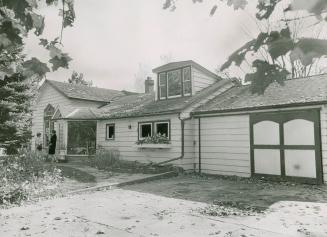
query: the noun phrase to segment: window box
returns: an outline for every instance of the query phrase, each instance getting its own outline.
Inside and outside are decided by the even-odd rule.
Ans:
[[[139,144],[135,146],[139,149],[169,149],[171,148],[171,144]]]

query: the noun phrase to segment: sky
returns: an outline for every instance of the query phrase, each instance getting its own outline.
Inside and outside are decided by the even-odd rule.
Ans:
[[[211,17],[209,13],[216,0],[208,0],[203,3],[195,3],[191,0],[177,1],[177,7],[175,11],[163,10],[164,0],[75,0],[76,20],[73,27],[65,29],[63,37],[63,50],[73,58],[68,69],[61,69],[56,72],[47,74],[48,79],[63,81],[67,81],[73,70],[84,74],[85,80],[92,80],[95,86],[120,90],[127,90],[134,91],[138,89],[135,83],[135,75],[150,74],[152,69],[163,64],[162,56],[168,56],[172,61],[193,60],[210,70],[213,71],[227,59],[230,54],[256,35],[257,28],[251,14],[251,5],[244,11],[237,11],[223,3],[219,5],[215,15]],[[43,35],[52,40],[60,34],[61,20],[58,16],[58,9],[46,7],[40,11],[46,18],[46,27]],[[38,45],[38,39],[31,34],[27,41],[26,55],[38,56],[46,61],[49,53]]]

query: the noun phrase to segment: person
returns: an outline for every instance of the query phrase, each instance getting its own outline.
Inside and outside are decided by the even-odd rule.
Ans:
[[[42,137],[41,139],[41,134],[39,131],[36,135],[35,144],[35,150],[38,156],[40,156],[42,152],[43,144]]]
[[[54,162],[57,162],[56,155],[55,157],[56,143],[57,139],[56,132],[55,130],[52,130],[52,133],[50,138],[49,147],[49,153],[48,153]]]

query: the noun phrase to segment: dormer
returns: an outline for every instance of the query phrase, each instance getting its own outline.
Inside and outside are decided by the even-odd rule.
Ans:
[[[166,64],[157,68],[153,69],[153,73],[157,73],[156,90],[156,100],[164,100],[181,97],[191,96],[195,94],[205,88],[211,85],[219,80],[219,77],[215,74],[197,63],[191,60],[188,61],[174,62]]]

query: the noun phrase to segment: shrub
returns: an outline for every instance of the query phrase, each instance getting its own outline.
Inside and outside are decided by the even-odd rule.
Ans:
[[[113,167],[115,163],[117,163],[119,160],[120,154],[119,150],[115,149],[106,150],[104,149],[98,149],[94,157],[90,157],[89,160],[89,164],[93,167],[95,167],[99,169],[105,169],[111,167]]]
[[[44,162],[42,157],[32,152],[25,152],[18,155],[8,156],[0,158],[0,180],[2,184],[0,187],[0,205],[7,204],[20,204],[22,200],[40,196],[49,190],[54,189],[61,179],[61,171],[53,166],[45,163]]]
[[[137,141],[136,144],[140,145],[141,144],[170,144],[170,139],[165,136],[160,134],[160,133],[158,134],[153,135],[155,136],[148,137],[142,140]]]

